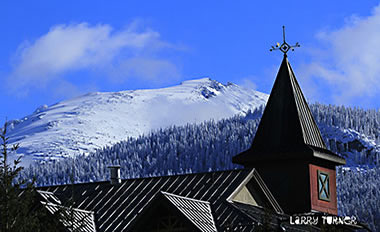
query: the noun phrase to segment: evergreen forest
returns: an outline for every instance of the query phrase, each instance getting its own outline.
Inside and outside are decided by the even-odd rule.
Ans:
[[[155,176],[234,169],[240,167],[231,163],[231,157],[249,148],[254,136],[264,108],[259,108],[249,112],[244,116],[238,116],[218,121],[211,120],[198,124],[188,124],[184,126],[173,126],[155,131],[137,138],[130,138],[107,147],[100,149],[89,155],[82,155],[61,160],[53,160],[49,162],[42,162],[32,165],[24,170],[21,175],[22,179],[35,177],[38,186],[65,184],[70,183],[70,174],[74,173],[74,183],[102,181],[109,179],[107,167],[112,164],[120,164],[122,178],[137,178]],[[324,138],[328,148],[346,158],[347,166],[337,168],[338,209],[340,215],[357,216],[361,221],[366,223],[375,231],[380,231],[380,167],[380,111],[315,103],[310,105],[311,110]]]

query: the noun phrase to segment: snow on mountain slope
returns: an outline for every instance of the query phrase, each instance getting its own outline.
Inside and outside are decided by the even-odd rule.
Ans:
[[[354,167],[360,165],[371,165],[375,163],[380,163],[380,145],[376,143],[375,139],[371,138],[352,129],[347,129],[343,128],[320,125],[319,127],[321,132],[324,137],[325,141],[329,141],[330,149],[335,151],[342,155],[346,160],[346,166],[350,166]]]
[[[61,158],[81,153],[88,153],[98,148],[115,143],[128,137],[136,137],[156,129],[173,125],[183,125],[187,123],[196,123],[211,119],[217,120],[239,114],[244,114],[248,111],[266,103],[268,95],[255,91],[246,89],[231,83],[224,85],[208,78],[186,81],[177,86],[159,89],[152,89],[116,92],[92,93],[58,103],[49,107],[45,106],[40,107],[32,114],[19,120],[12,120],[9,125],[9,135],[11,143],[20,143],[21,147],[18,153],[23,154],[25,163],[31,160],[45,160]]]

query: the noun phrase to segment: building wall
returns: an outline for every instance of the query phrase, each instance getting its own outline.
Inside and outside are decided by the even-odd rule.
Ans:
[[[310,187],[309,168],[307,163],[291,161],[281,163],[262,166],[257,168],[260,175],[271,192],[284,211],[284,212],[289,214],[310,212],[311,208],[310,193]]]

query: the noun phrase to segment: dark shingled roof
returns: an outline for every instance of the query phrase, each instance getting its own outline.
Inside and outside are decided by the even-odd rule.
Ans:
[[[60,220],[63,225],[69,232],[73,231],[82,232],[92,232],[96,231],[95,223],[94,212],[75,208],[70,209],[70,208],[62,206],[62,203],[58,197],[54,193],[45,191],[37,190],[40,197],[40,202],[48,211],[50,213],[53,215],[59,211],[61,217]],[[71,221],[69,218],[67,218],[73,216]]]
[[[234,205],[230,199],[237,190],[250,180],[255,181],[255,196],[265,196],[259,197],[260,203],[278,212],[278,205],[275,201],[266,187],[262,188],[258,174],[254,169],[242,169],[240,170],[235,170],[193,174],[145,178],[122,180],[121,185],[112,185],[108,182],[103,182],[45,187],[40,189],[51,192],[64,202],[73,194],[75,203],[74,207],[88,211],[94,212],[96,231],[129,231],[135,222],[135,220],[149,204],[157,198],[157,195],[165,193],[168,200],[174,201],[177,208],[185,207],[185,205],[198,201],[197,205],[199,206],[200,202],[209,202],[212,212],[213,219],[218,231],[223,229],[230,225],[234,228],[239,225],[247,224],[247,219],[250,225],[239,231],[250,231],[261,219],[252,220],[248,215]],[[192,214],[196,214],[196,210],[186,209],[182,208],[183,213],[188,217]],[[250,205],[245,205],[249,208],[255,208],[251,210],[264,212],[263,208]],[[201,215],[197,215],[198,218],[203,218],[206,214],[202,211]],[[275,213],[274,215],[282,214]]]
[[[285,54],[269,98],[257,131],[250,149],[233,157],[233,162],[238,164],[257,163],[271,161],[279,161],[293,159],[309,159],[312,157],[333,162],[338,165],[345,164],[345,160],[327,149],[317,125],[313,117],[292,69]]]

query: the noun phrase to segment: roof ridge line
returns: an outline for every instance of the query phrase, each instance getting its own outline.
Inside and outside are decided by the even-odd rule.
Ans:
[[[193,173],[185,173],[169,175],[170,174],[160,176],[158,175],[156,176],[140,177],[127,178],[121,179],[122,183],[123,181],[134,180],[140,180],[154,178],[158,178],[173,177],[178,176],[197,175],[205,175],[213,173],[232,172],[238,172],[244,170],[244,168],[238,168],[236,169],[219,170],[213,171],[208,171]],[[79,185],[98,184],[109,183],[109,180],[104,180],[100,181],[88,182],[83,182],[71,184],[71,183],[63,184],[51,185],[39,186],[36,188],[42,188],[70,186],[73,185]]]

